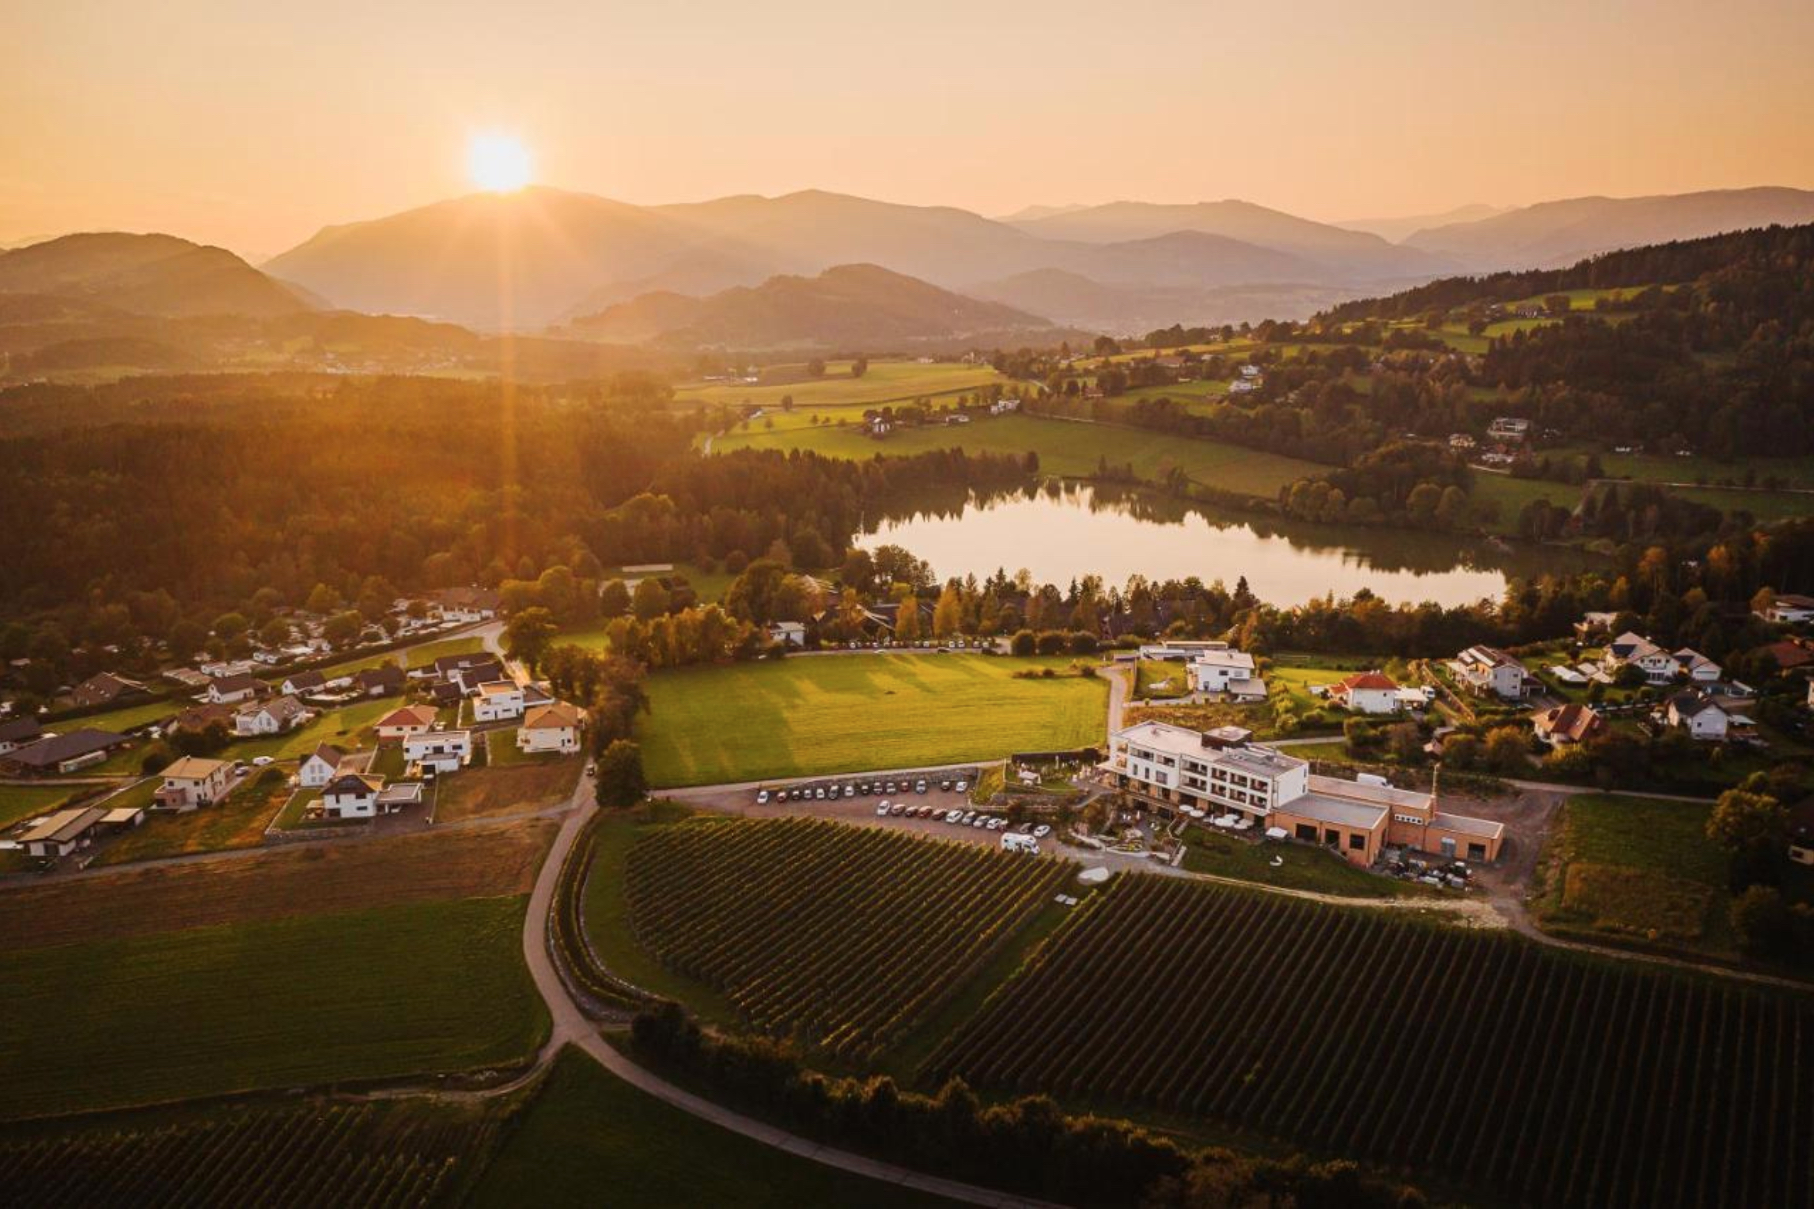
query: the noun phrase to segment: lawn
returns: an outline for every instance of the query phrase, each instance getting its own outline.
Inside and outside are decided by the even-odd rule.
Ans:
[[[1137,665],[1136,681],[1133,696],[1138,699],[1173,698],[1187,696],[1192,692],[1190,667],[1182,661],[1140,660]]]
[[[1387,898],[1417,895],[1429,889],[1359,869],[1329,850],[1307,845],[1270,841],[1252,842],[1193,827],[1185,833],[1186,851],[1182,867],[1189,871],[1278,887],[1355,898]],[[1283,863],[1276,867],[1271,864],[1275,857]]]
[[[521,1062],[531,1056],[548,1029],[546,1012],[521,961],[521,923],[527,897],[511,896],[380,908],[0,953],[0,1014],[9,1024],[0,1039],[0,1119],[57,1114],[259,1089],[465,1070]]]
[[[969,392],[991,384],[1008,382],[991,367],[950,363],[921,364],[916,361],[872,361],[862,379],[849,376],[850,362],[828,362],[825,377],[773,385],[697,384],[678,387],[674,401],[679,405],[699,403],[779,407],[783,396],[791,395],[796,408],[835,406],[876,406],[891,402],[909,402],[918,397],[957,392]]]
[[[538,757],[479,768],[467,768],[438,780],[434,816],[437,823],[525,812],[562,803],[571,796],[585,760],[579,755],[561,758]],[[509,742],[514,755],[514,732],[505,732],[506,739],[491,750],[496,751]]]
[[[617,1079],[580,1050],[563,1050],[546,1082],[522,1113],[466,1202],[475,1206],[838,1206],[896,1206],[942,1204],[919,1193],[824,1166],[693,1117]]]
[[[893,769],[998,758],[1010,752],[1062,750],[1104,741],[1107,683],[1100,678],[1066,675],[1069,659],[1034,660],[954,654],[865,654],[816,656],[659,672],[646,682],[652,708],[637,725],[646,770],[653,785],[694,785],[840,772]],[[1061,673],[1049,679],[1014,677],[1014,672],[1049,667]]]
[[[1704,836],[1711,805],[1605,794],[1581,794],[1568,799],[1544,855],[1541,887],[1532,904],[1539,922],[1551,932],[1654,943],[1722,957],[1734,956],[1727,914],[1729,903],[1727,858]]]
[[[1486,528],[1497,534],[1517,535],[1520,512],[1533,501],[1545,499],[1554,506],[1573,508],[1580,500],[1583,488],[1554,481],[1514,477],[1508,474],[1481,471],[1474,473],[1469,499]]]
[[[1757,485],[1773,479],[1791,487],[1814,487],[1814,457],[1780,458],[1751,458],[1723,461],[1702,455],[1686,457],[1640,454],[1601,454],[1600,460],[1605,473],[1610,477],[1650,481],[1717,484],[1744,484],[1748,471]]]
[[[174,716],[187,704],[183,699],[144,702],[103,713],[62,720],[49,729],[68,732],[79,727],[118,732],[122,732]]]
[[[402,704],[402,699],[393,697],[357,701],[323,713],[307,725],[289,733],[233,744],[224,756],[246,762],[260,755],[268,755],[278,760],[300,759],[324,743],[333,743],[344,749],[367,746],[359,740],[360,733],[374,724],[379,719]]]
[[[290,795],[285,775],[272,769],[256,770],[220,804],[183,813],[151,812],[139,827],[102,847],[93,864],[104,866],[200,852],[254,847],[262,842],[265,830]],[[101,804],[110,807],[149,804],[161,779],[150,777],[132,789]]]
[[[438,640],[409,649],[406,653],[408,667],[413,668],[427,667],[441,657],[477,653],[485,650],[484,641],[475,635]]]
[[[21,785],[17,784],[0,784],[0,828],[9,827],[21,820],[52,811],[77,796],[91,792],[91,787],[50,784]]]
[[[1042,472],[1077,477],[1093,475],[1104,458],[1114,468],[1130,464],[1143,479],[1158,479],[1166,467],[1176,466],[1194,481],[1225,491],[1272,498],[1280,488],[1300,478],[1323,473],[1331,468],[1317,463],[1210,440],[1196,439],[1123,426],[1012,414],[959,427],[940,425],[903,429],[880,441],[863,435],[853,426],[737,434],[718,440],[715,452],[745,447],[810,449],[832,456],[866,460],[877,455],[908,456],[932,450],[960,448],[972,453],[1038,454]]]

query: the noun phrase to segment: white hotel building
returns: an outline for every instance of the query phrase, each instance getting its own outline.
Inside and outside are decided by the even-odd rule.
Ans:
[[[1471,861],[1496,861],[1503,841],[1503,824],[1438,811],[1433,795],[1384,785],[1311,775],[1308,763],[1270,748],[1250,744],[1226,745],[1193,729],[1147,721],[1124,729],[1110,737],[1110,756],[1101,767],[1120,788],[1139,794],[1166,810],[1186,808],[1248,821],[1268,830],[1281,828],[1287,837],[1336,848],[1351,864],[1374,865],[1388,844]]]

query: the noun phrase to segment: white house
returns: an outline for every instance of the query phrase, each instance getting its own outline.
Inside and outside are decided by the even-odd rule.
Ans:
[[[1238,682],[1244,683],[1255,680],[1255,662],[1252,655],[1223,645],[1218,648],[1211,648],[1200,651],[1190,659],[1188,666],[1194,690],[1203,693],[1223,693],[1229,691],[1231,684]]]
[[[378,798],[384,786],[382,777],[347,772],[337,775],[324,787],[321,800],[324,813],[330,818],[370,818],[376,814]]]
[[[1459,683],[1472,692],[1483,695],[1490,692],[1505,700],[1520,700],[1525,697],[1534,680],[1518,660],[1503,650],[1477,644],[1463,651],[1449,664]]]
[[[1399,694],[1399,687],[1392,679],[1377,671],[1354,674],[1331,686],[1328,692],[1331,700],[1356,713],[1369,714],[1392,714],[1398,712],[1402,704]]]
[[[431,731],[411,736],[403,740],[403,750],[406,761],[439,774],[455,772],[470,761],[473,748],[472,733],[465,730]]]
[[[1721,741],[1727,738],[1732,718],[1716,701],[1699,689],[1689,689],[1670,698],[1666,708],[1666,720],[1670,726],[1684,729],[1695,740]]]
[[[376,725],[376,735],[382,741],[405,740],[428,732],[437,720],[438,710],[426,705],[411,705],[398,708],[380,719]]]
[[[1693,683],[1712,683],[1720,680],[1722,673],[1721,666],[1705,656],[1690,648],[1685,647],[1673,653],[1673,657],[1680,671]]]
[[[155,796],[156,805],[167,810],[186,811],[213,804],[225,795],[231,783],[233,766],[229,762],[195,756],[184,756],[163,769],[163,781]]]
[[[211,679],[207,693],[209,702],[216,704],[234,704],[250,700],[258,696],[264,690],[264,683],[248,672]]]
[[[1602,667],[1610,675],[1616,675],[1621,668],[1628,664],[1638,667],[1650,684],[1666,684],[1675,677],[1679,667],[1675,657],[1643,636],[1627,631],[1609,642],[1602,660]]]
[[[324,674],[319,671],[306,671],[292,674],[281,683],[281,689],[284,694],[300,696],[304,694],[324,691],[328,684]]]
[[[481,722],[504,721],[522,716],[525,705],[523,688],[512,681],[500,680],[479,684],[473,704],[474,720]]]
[[[500,603],[500,595],[494,590],[476,587],[442,589],[431,596],[431,612],[444,621],[466,623],[488,620],[495,617]]]
[[[266,702],[255,704],[237,712],[234,719],[235,733],[240,736],[252,736],[280,734],[296,728],[313,717],[313,713],[295,697],[287,694]]]
[[[331,745],[323,744],[303,759],[299,767],[298,784],[305,788],[319,788],[327,785],[334,777],[345,759],[345,753]]]
[[[1814,620],[1814,597],[1797,594],[1782,594],[1775,597],[1770,607],[1761,613],[1768,621],[1781,624],[1799,624]]]
[[[574,753],[580,751],[580,730],[581,718],[579,710],[568,703],[556,701],[550,704],[529,709],[518,732],[517,743],[522,751],[530,753]]]

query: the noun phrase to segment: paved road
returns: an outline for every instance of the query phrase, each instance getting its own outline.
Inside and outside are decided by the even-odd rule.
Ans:
[[[1129,665],[1113,664],[1097,668],[1097,674],[1109,682],[1109,696],[1107,714],[1107,734],[1111,735],[1122,729],[1126,704],[1128,700],[1133,676],[1133,667]]]
[[[548,1062],[565,1044],[577,1046],[613,1074],[646,1093],[697,1118],[812,1161],[949,1200],[983,1206],[1024,1206],[1041,1204],[1010,1197],[972,1185],[922,1174],[902,1167],[814,1142],[700,1097],[639,1066],[627,1056],[608,1044],[575,1002],[555,968],[548,942],[548,922],[561,867],[594,810],[590,778],[581,778],[567,816],[547,856],[532,893],[522,935],[524,958],[551,1016],[551,1033],[537,1062]]]

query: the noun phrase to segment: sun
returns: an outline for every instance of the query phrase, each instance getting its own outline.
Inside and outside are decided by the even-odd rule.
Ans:
[[[469,175],[474,184],[483,190],[502,193],[515,191],[528,185],[532,178],[532,158],[528,149],[518,138],[508,134],[486,133],[473,136],[469,142],[467,159]]]

